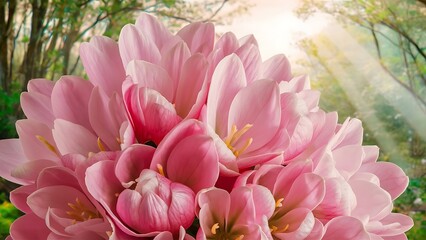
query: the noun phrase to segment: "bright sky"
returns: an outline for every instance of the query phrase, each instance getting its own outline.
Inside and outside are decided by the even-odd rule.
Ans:
[[[293,11],[298,5],[299,0],[264,0],[260,1],[252,0],[248,0],[249,3],[255,6],[250,8],[248,13],[238,17],[234,18],[232,25],[216,27],[219,32],[233,31],[239,38],[252,33],[258,41],[261,53],[264,60],[276,54],[283,53],[290,59],[300,57],[301,52],[297,50],[296,44],[297,40],[317,33],[327,25],[327,19],[321,16],[315,17],[306,22],[304,22],[296,17]]]

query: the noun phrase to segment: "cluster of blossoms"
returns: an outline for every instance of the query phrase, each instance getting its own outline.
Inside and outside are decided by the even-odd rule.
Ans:
[[[191,23],[173,35],[152,16],[143,13],[134,24],[122,28],[118,43],[106,37],[96,37],[80,46],[80,53],[89,81],[73,76],[64,76],[55,82],[42,79],[31,80],[27,91],[21,95],[22,108],[27,118],[16,122],[19,139],[1,140],[0,145],[1,176],[22,186],[11,192],[11,202],[25,214],[12,224],[9,239],[153,239],[157,240],[178,239],[313,239],[354,239],[389,240],[406,239],[405,233],[413,224],[411,217],[392,212],[393,202],[406,188],[409,179],[400,168],[389,162],[377,162],[378,147],[362,145],[362,126],[358,119],[348,119],[342,124],[337,123],[337,114],[325,112],[318,107],[319,93],[310,89],[309,80],[303,76],[293,77],[288,60],[284,55],[277,55],[265,61],[261,59],[256,40],[251,36],[238,39],[230,32],[217,39],[212,23]]]

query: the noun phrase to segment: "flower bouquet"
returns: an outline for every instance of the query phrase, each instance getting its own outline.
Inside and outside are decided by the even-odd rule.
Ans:
[[[359,119],[348,119],[342,124],[337,123],[337,113],[326,113],[318,107],[320,93],[311,89],[307,76],[292,76],[289,60],[283,55],[277,55],[265,61],[261,59],[257,43],[253,35],[238,39],[230,32],[216,39],[213,23],[191,23],[173,35],[153,16],[143,13],[133,25],[126,25],[121,31],[118,42],[100,35],[81,45],[80,56],[90,81],[74,76],[64,76],[55,82],[42,79],[31,80],[21,98],[22,108],[27,118],[16,122],[19,139],[0,140],[0,176],[23,186],[11,192],[10,201],[25,214],[11,225],[9,239],[21,240],[28,239],[230,239],[234,240],[265,239],[356,239],[387,240],[406,239],[404,232],[413,226],[411,217],[392,212],[393,202],[407,187],[408,178],[398,166],[388,162],[377,162],[378,147],[362,145],[363,130]]]

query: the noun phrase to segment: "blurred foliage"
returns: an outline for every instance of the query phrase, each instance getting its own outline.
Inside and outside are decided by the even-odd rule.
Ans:
[[[378,145],[381,149],[379,160],[395,162],[403,168],[410,177],[409,187],[395,202],[395,211],[410,215],[415,221],[414,227],[407,233],[408,239],[426,239],[426,142],[424,132],[417,132],[415,124],[424,124],[425,119],[413,124],[411,115],[404,115],[405,109],[398,108],[398,104],[392,104],[403,98],[397,94],[407,93],[413,97],[412,105],[418,105],[419,112],[413,113],[425,117],[426,108],[426,1],[405,0],[401,1],[392,0],[382,1],[374,0],[329,1],[303,0],[296,14],[306,19],[319,13],[332,15],[340,25],[333,25],[329,33],[325,32],[300,42],[300,46],[307,54],[309,60],[300,63],[312,71],[312,87],[322,92],[320,104],[326,111],[339,111],[339,122],[349,116],[361,119],[364,125],[364,144]],[[344,38],[339,38],[342,32],[348,35]],[[404,108],[413,108],[406,104]]]
[[[11,223],[20,216],[21,216],[21,212],[14,207],[8,200],[7,195],[3,192],[1,192],[0,195],[0,239],[5,239],[9,234],[9,228]]]

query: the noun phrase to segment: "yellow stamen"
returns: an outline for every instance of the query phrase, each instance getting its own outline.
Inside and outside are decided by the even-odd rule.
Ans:
[[[217,232],[217,229],[219,229],[219,223],[215,223],[211,228],[211,232],[214,236]]]
[[[51,151],[57,155],[59,156],[59,155],[55,147],[46,140],[43,136],[38,135],[34,136],[42,143]]]
[[[97,144],[100,151],[105,151],[105,149],[104,145],[103,145],[101,140],[99,136],[97,139]]]
[[[236,149],[234,145],[253,125],[251,124],[246,124],[242,129],[238,130],[236,125],[234,124],[233,124],[230,131],[228,136],[224,139],[224,141],[227,146],[233,153],[236,157],[237,157],[243,153],[252,143],[253,142],[253,138],[251,138],[247,139],[245,143],[240,149]]]
[[[99,218],[100,216],[98,212],[96,210],[94,211],[91,210],[87,207],[77,198],[76,197],[75,203],[70,203],[66,204],[71,208],[71,211],[66,211],[66,213],[70,218],[71,216],[71,223],[74,224],[78,222],[81,222],[89,220],[95,218]]]
[[[240,235],[239,237],[235,238],[235,240],[242,240],[244,237],[244,235]]]
[[[275,204],[275,206],[276,208],[281,207],[282,207],[282,203],[284,199],[285,198],[281,198],[277,200]]]
[[[289,227],[289,224],[285,224],[287,225],[283,228],[281,229],[277,229],[279,228],[275,226],[273,224],[270,229],[271,233],[282,233],[286,231]]]
[[[165,176],[164,170],[161,164],[158,164],[156,165],[159,172],[162,176]]]

